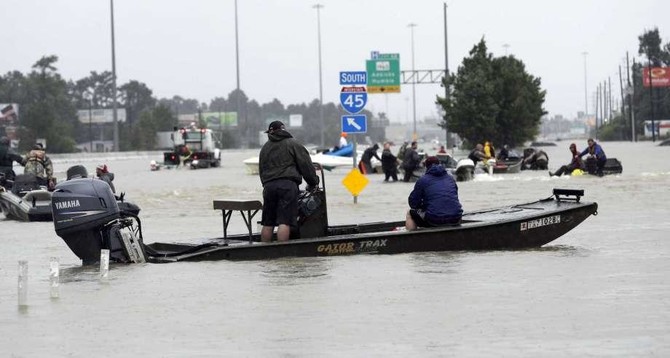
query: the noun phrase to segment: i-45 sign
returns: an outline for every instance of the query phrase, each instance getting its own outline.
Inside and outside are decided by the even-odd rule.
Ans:
[[[365,87],[355,87],[342,87],[340,98],[341,104],[344,110],[350,113],[354,114],[359,112],[363,110],[367,102],[367,92]]]

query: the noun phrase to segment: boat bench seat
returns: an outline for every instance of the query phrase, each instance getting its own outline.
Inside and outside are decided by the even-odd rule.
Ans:
[[[213,200],[213,210],[222,210],[223,216],[223,226],[224,242],[228,244],[227,230],[233,211],[239,211],[243,218],[248,229],[249,239],[249,243],[252,243],[253,239],[252,230],[252,219],[262,208],[262,203],[257,200]]]

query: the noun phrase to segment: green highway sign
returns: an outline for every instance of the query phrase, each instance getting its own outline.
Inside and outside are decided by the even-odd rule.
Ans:
[[[366,61],[368,93],[400,93],[400,77],[399,54],[384,54],[373,52],[372,55],[372,59]]]

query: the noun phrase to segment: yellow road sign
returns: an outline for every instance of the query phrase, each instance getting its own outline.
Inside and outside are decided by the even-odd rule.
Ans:
[[[400,93],[400,86],[368,86],[368,93]]]
[[[369,181],[356,167],[342,180],[342,183],[350,192],[353,196],[358,196],[367,185]]]

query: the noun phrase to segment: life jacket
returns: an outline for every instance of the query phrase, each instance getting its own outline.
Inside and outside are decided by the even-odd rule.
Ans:
[[[31,150],[28,155],[25,166],[24,170],[24,174],[32,174],[38,177],[45,178],[46,174],[45,175],[46,170],[45,159],[46,155],[44,150]]]

